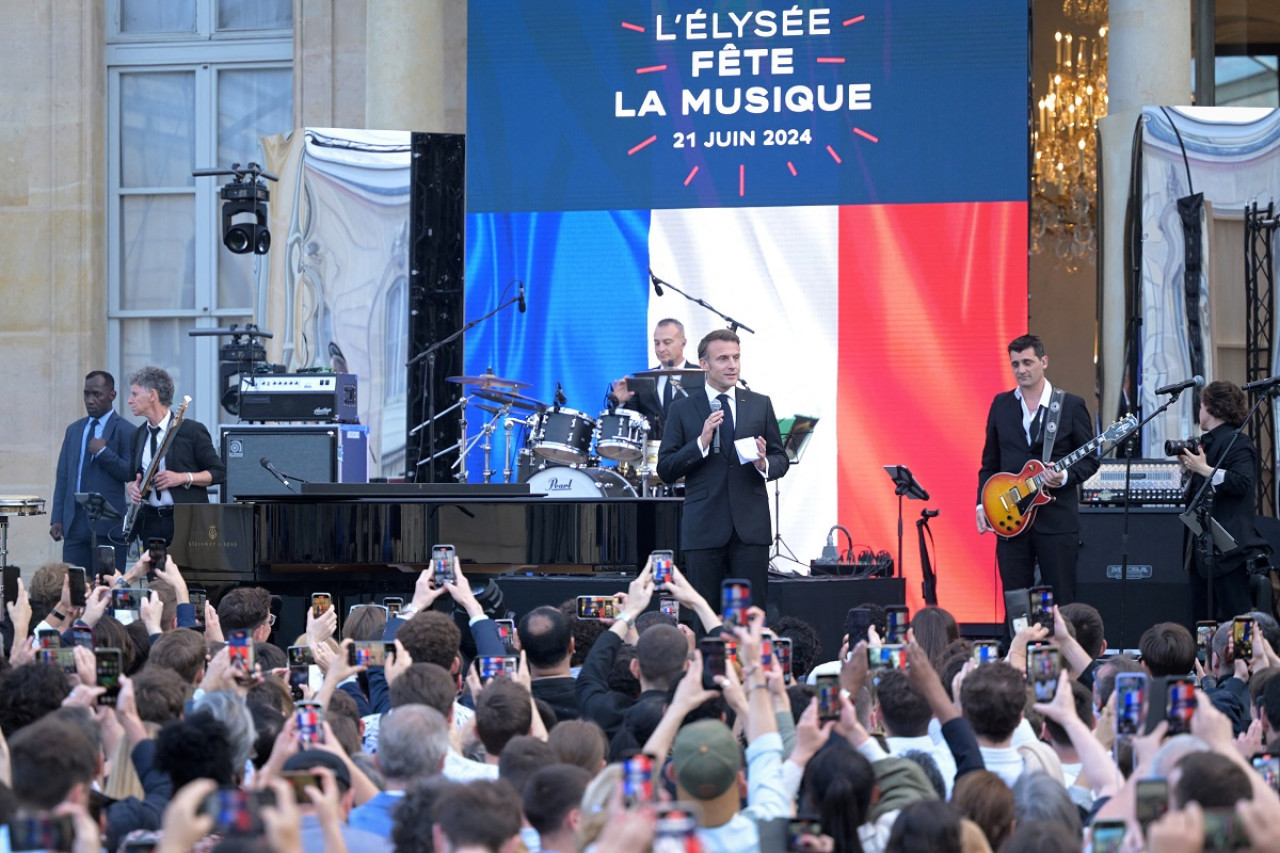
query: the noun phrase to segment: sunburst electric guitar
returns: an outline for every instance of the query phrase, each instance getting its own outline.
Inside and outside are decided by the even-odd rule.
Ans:
[[[136,530],[138,516],[142,505],[147,502],[161,461],[165,455],[182,422],[185,412],[191,400],[190,396],[185,396],[182,403],[174,412],[174,416],[164,438],[153,457],[143,478],[140,491],[141,497],[140,502],[130,504],[123,525],[124,542],[129,543]]]
[[[983,511],[994,532],[1004,538],[1015,537],[1030,527],[1034,520],[1038,507],[1056,499],[1043,487],[1050,473],[1065,471],[1107,441],[1116,442],[1124,439],[1138,427],[1138,419],[1130,415],[1114,423],[1101,434],[1055,463],[1047,466],[1039,460],[1031,459],[1017,474],[999,473],[991,476],[983,486],[981,496]]]

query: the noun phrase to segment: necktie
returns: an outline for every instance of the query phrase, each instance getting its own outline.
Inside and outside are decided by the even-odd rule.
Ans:
[[[84,440],[80,461],[80,465],[78,473],[76,491],[81,492],[81,483],[85,466],[89,458],[89,451],[88,447],[89,443],[92,439],[97,437],[96,433],[99,422],[97,418],[93,418],[89,423]]]
[[[728,395],[722,393],[716,397],[720,403],[724,418],[720,426],[721,451],[728,457],[735,458],[736,454],[733,448],[734,436],[734,423],[732,411],[730,407]]]
[[[148,426],[150,435],[149,442],[151,463],[154,463],[158,449],[158,435],[161,428],[158,426]]]
[[[662,404],[662,408],[664,412],[668,409],[673,399],[673,395],[674,391],[672,377],[667,377],[664,389]]]

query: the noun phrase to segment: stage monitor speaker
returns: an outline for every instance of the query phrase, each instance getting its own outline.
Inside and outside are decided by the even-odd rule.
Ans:
[[[1080,513],[1082,544],[1077,565],[1077,600],[1095,606],[1102,616],[1108,645],[1110,649],[1136,648],[1142,633],[1154,623],[1171,621],[1193,628],[1190,585],[1183,564],[1182,546],[1184,529],[1176,508],[1132,508],[1129,516],[1128,579],[1124,597],[1125,621],[1123,639],[1121,635],[1121,542],[1123,511],[1118,508],[1083,508]]]
[[[329,425],[239,425],[224,427],[221,436],[222,459],[227,469],[227,479],[222,489],[223,501],[230,502],[244,496],[296,494],[300,481],[324,483],[367,483],[367,457],[368,427],[364,425]],[[275,468],[290,478],[293,488],[287,488],[260,464],[263,458],[269,459]]]

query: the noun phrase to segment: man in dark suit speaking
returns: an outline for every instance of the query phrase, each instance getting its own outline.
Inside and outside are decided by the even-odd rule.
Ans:
[[[734,332],[722,328],[705,335],[698,347],[699,364],[706,372],[705,390],[671,402],[659,454],[658,473],[665,483],[686,479],[681,544],[687,576],[708,602],[720,601],[719,584],[724,577],[742,577],[751,581],[754,603],[764,608],[767,594],[768,551],[772,536],[766,481],[784,476],[789,466],[770,398],[737,387],[740,364],[740,340]],[[753,453],[743,462],[734,439],[754,438]]]
[[[981,505],[982,486],[996,473],[1017,474],[1030,459],[1042,459],[1047,437],[1056,432],[1048,463],[1057,462],[1095,437],[1086,404],[1078,395],[1064,394],[1059,404],[1054,398],[1054,388],[1044,374],[1049,362],[1042,341],[1035,335],[1024,335],[1009,343],[1008,352],[1017,388],[996,395],[990,406],[978,482],[977,528],[980,534],[992,530]],[[1075,601],[1076,566],[1079,549],[1078,487],[1099,468],[1096,454],[1088,454],[1067,471],[1049,474],[1045,483],[1055,500],[1039,507],[1030,527],[1013,538],[997,540],[996,556],[1004,590],[1022,589],[1034,586],[1035,564],[1039,563],[1043,584],[1053,586],[1056,604],[1063,605]]]
[[[174,531],[173,504],[208,502],[208,487],[225,481],[225,467],[206,427],[193,419],[183,418],[171,443],[161,458],[147,501],[140,509],[137,533],[144,543],[150,538],[161,538],[171,543]],[[134,415],[146,418],[132,439],[132,468],[136,478],[126,488],[131,503],[139,502],[144,475],[173,425],[172,403],[175,387],[168,373],[157,367],[145,367],[130,376],[129,406]]]
[[[85,378],[83,395],[87,416],[72,423],[67,429],[58,462],[50,530],[50,537],[63,543],[62,557],[65,562],[82,567],[95,566],[92,552],[93,532],[87,511],[75,499],[76,493],[100,493],[118,512],[125,512],[125,482],[131,478],[129,441],[134,431],[133,425],[123,420],[113,409],[116,392],[112,375],[104,371],[92,371]],[[123,571],[127,549],[125,543],[111,540],[110,534],[120,535],[120,520],[101,519],[95,526],[99,545],[116,544],[116,567]]]

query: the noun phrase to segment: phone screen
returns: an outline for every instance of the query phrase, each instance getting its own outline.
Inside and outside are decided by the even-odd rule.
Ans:
[[[398,616],[402,609],[404,602],[402,597],[386,596],[383,600],[383,604],[387,609],[388,617]]]
[[[67,569],[70,604],[74,607],[84,607],[86,603],[87,583],[87,575],[85,567],[72,566]]]
[[[1252,659],[1253,653],[1254,620],[1249,617],[1235,617],[1233,624],[1233,642],[1234,654],[1237,659],[1248,661]]]
[[[999,660],[998,645],[992,642],[980,642],[974,644],[972,651],[972,658],[976,666],[980,665],[995,662]]]
[[[699,825],[699,808],[695,803],[677,802],[655,804],[654,841],[652,847],[655,851],[680,851],[701,849],[696,836]]]
[[[233,672],[246,677],[252,674],[255,660],[255,651],[250,633],[241,629],[227,631],[226,644]]]
[[[312,611],[313,618],[318,618],[324,615],[333,605],[332,597],[330,593],[326,592],[313,592],[311,597]]]
[[[726,672],[727,659],[724,639],[717,637],[706,637],[701,640],[699,646],[703,661],[702,681],[704,689],[713,690],[721,689],[714,679],[717,676],[724,676]]]
[[[86,625],[73,625],[71,630],[72,634],[72,646],[82,646],[89,649],[94,649],[94,641],[92,629]]]
[[[1135,800],[1135,817],[1145,830],[1148,824],[1165,814],[1168,810],[1168,781],[1162,778],[1140,780],[1136,783]]]
[[[1166,683],[1166,717],[1169,735],[1188,733],[1197,703],[1194,682],[1188,678],[1171,678]]]
[[[1091,829],[1092,850],[1096,853],[1120,853],[1127,826],[1124,820],[1100,820],[1094,822]]]
[[[654,761],[651,756],[644,754],[639,754],[623,761],[623,794],[624,802],[629,806],[652,802],[655,798],[655,787],[653,781],[653,771]]]
[[[1262,777],[1268,786],[1274,791],[1280,793],[1280,755],[1265,753],[1254,756],[1251,760],[1252,766]]]
[[[148,596],[148,591],[143,589],[115,588],[111,592],[111,604],[114,617],[123,624],[127,625],[138,620],[142,600]]]
[[[207,600],[207,592],[202,588],[189,588],[189,599],[191,604],[195,610],[195,619],[197,628],[202,630],[205,626],[205,607]]]
[[[792,639],[777,636],[773,640],[773,653],[783,674],[785,683],[792,683]]]
[[[1203,664],[1208,663],[1208,655],[1211,648],[1213,636],[1216,633],[1217,625],[1214,621],[1207,621],[1203,620],[1196,623],[1196,632],[1197,652],[1199,661]]]
[[[745,627],[748,623],[748,609],[751,605],[752,597],[750,581],[742,579],[727,579],[721,583],[722,597],[721,617],[726,625]]]
[[[456,555],[456,550],[453,545],[439,544],[432,546],[432,564],[434,585],[438,588],[454,581],[454,562]]]
[[[846,617],[845,630],[848,637],[848,642],[851,649],[859,642],[868,640],[868,630],[872,624],[872,613],[867,609],[860,607],[855,607],[848,610]]]
[[[320,705],[316,703],[303,702],[296,705],[295,710],[299,740],[304,748],[323,742],[324,738],[323,724],[324,720],[324,712]]]
[[[1116,703],[1115,707],[1117,735],[1138,735],[1145,716],[1145,703],[1147,680],[1145,673],[1118,673],[1115,680]]]
[[[816,682],[819,720],[824,722],[830,720],[838,720],[841,716],[840,689],[840,680],[838,675],[824,675],[816,677]]]
[[[1032,646],[1028,651],[1028,676],[1032,682],[1034,694],[1037,702],[1049,702],[1055,697],[1061,666],[1059,647],[1051,645]]]
[[[150,568],[147,574],[148,580],[154,580],[156,568],[162,568],[166,565],[167,553],[167,541],[162,538],[149,538],[147,544],[150,564]]]
[[[1029,589],[1030,603],[1030,624],[1041,626],[1052,632],[1054,626],[1053,615],[1054,598],[1052,586],[1039,586]]]
[[[887,616],[887,628],[886,635],[883,639],[886,644],[901,644],[906,642],[909,625],[909,609],[904,606],[891,606],[885,608]]]
[[[352,643],[348,648],[348,664],[352,666],[385,666],[386,661],[385,644],[381,641],[358,641]]]
[[[483,656],[479,658],[479,669],[482,682],[486,682],[493,678],[504,675],[512,675],[518,672],[519,662],[519,656]]]
[[[869,668],[874,671],[880,671],[892,669],[902,669],[905,664],[905,646],[898,644],[887,644],[867,647],[868,663]]]
[[[1212,808],[1203,811],[1203,850],[1208,851],[1229,851],[1250,849],[1250,838],[1234,809]]]
[[[667,585],[672,580],[672,569],[674,562],[674,553],[669,550],[656,550],[651,553],[650,558],[653,569],[653,578],[655,586]]]
[[[122,655],[120,650],[104,648],[95,650],[96,668],[96,680],[97,686],[105,688],[105,692],[98,697],[98,705],[114,705],[119,691],[122,668]]]
[[[16,603],[18,596],[18,582],[20,575],[20,571],[19,567],[13,566],[3,566],[3,593],[4,603],[9,604]]]
[[[8,825],[8,843],[6,848],[15,851],[70,851],[74,849],[76,841],[74,819],[70,814],[58,816],[15,816]]]
[[[515,642],[517,629],[514,620],[506,619],[493,620],[497,626],[500,640],[502,641],[505,653],[513,655],[517,654]]]
[[[111,545],[99,545],[96,550],[95,563],[95,569],[96,573],[100,578],[109,577],[117,571],[115,548]]]
[[[661,598],[659,602],[659,608],[662,613],[670,616],[675,619],[679,619],[680,606],[678,601],[673,598]]]
[[[55,648],[43,648],[37,651],[37,660],[42,663],[51,664],[57,666],[70,676],[76,674],[76,668],[74,656],[74,650],[70,648],[57,647]]]
[[[598,596],[577,596],[576,600],[577,616],[581,619],[615,619],[618,612],[616,599],[612,597]]]

